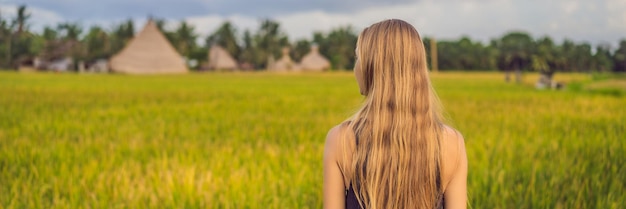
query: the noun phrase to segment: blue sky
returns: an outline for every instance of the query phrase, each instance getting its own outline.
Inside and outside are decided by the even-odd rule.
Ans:
[[[16,5],[26,4],[32,13],[31,26],[32,30],[39,30],[45,25],[53,25],[64,21],[77,22],[85,26],[96,24],[107,27],[132,17],[138,25],[143,24],[149,15],[167,19],[171,23],[168,27],[175,27],[176,23],[183,20],[195,26],[197,32],[204,36],[210,33],[224,21],[229,19],[241,32],[245,29],[256,30],[260,18],[271,18],[277,20],[292,40],[311,37],[313,31],[328,31],[333,28],[350,24],[357,30],[384,19],[393,18],[403,19],[413,24],[423,35],[436,37],[440,39],[457,39],[464,35],[485,42],[512,30],[519,30],[528,32],[536,38],[547,35],[560,42],[565,38],[597,44],[604,43],[616,45],[619,40],[626,38],[626,0],[394,0],[388,1],[366,0],[321,0],[315,1],[297,0],[0,0],[0,15],[5,18],[14,16]]]

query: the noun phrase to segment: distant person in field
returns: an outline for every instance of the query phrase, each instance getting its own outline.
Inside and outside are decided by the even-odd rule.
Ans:
[[[413,26],[403,20],[385,20],[364,29],[359,36],[356,48],[356,61],[354,72],[361,94],[365,96],[365,101],[361,108],[349,119],[331,129],[327,135],[324,154],[324,208],[330,209],[341,208],[391,209],[416,208],[424,209],[443,208],[466,208],[467,196],[466,185],[468,165],[463,138],[459,132],[443,123],[439,101],[429,79],[425,49],[419,34]]]

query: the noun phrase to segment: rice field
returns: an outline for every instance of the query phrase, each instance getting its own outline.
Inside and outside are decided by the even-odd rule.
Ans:
[[[23,74],[12,72],[0,72],[0,208],[322,208],[322,152],[327,130],[351,115],[362,101],[351,73],[285,74],[255,73],[217,73],[158,76],[50,74]],[[606,92],[587,89],[609,84],[594,84],[593,77],[581,74],[557,74],[557,79],[573,87],[558,91],[535,90],[532,86],[538,75],[526,74],[522,85],[504,83],[503,75],[498,73],[477,73],[448,72],[432,74],[433,81],[444,106],[451,125],[461,131],[465,138],[469,162],[468,190],[470,208],[626,208],[626,96],[621,90]]]

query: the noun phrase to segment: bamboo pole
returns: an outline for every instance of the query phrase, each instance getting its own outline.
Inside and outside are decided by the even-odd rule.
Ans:
[[[433,72],[438,72],[438,68],[437,45],[435,37],[430,39],[431,59],[431,68]]]

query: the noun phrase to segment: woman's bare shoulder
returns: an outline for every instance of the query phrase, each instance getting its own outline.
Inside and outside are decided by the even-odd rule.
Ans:
[[[444,125],[443,132],[442,147],[443,145],[444,150],[455,151],[461,151],[460,149],[464,148],[464,138],[461,133],[457,130],[447,125]]]
[[[443,131],[442,144],[442,175],[442,179],[444,183],[444,188],[459,170],[467,166],[467,159],[465,147],[465,142],[464,138],[460,132],[453,128],[445,125]]]
[[[344,122],[331,128],[328,132],[326,138],[326,145],[324,146],[328,146],[337,147],[339,144],[340,146],[340,141],[342,137],[342,136],[347,128]]]
[[[344,122],[335,126],[329,130],[327,136],[326,135],[325,150],[325,155],[333,156],[337,156],[342,149],[343,144],[344,145],[345,144],[341,141],[346,139],[345,138],[350,136],[351,133],[347,131],[348,129],[347,123]]]
[[[341,172],[345,188],[349,188],[348,187],[349,180],[346,172],[352,172],[349,170],[345,170],[347,164],[351,162],[352,157],[349,155],[345,155],[344,151],[350,152],[354,149],[355,145],[354,140],[349,140],[354,138],[354,133],[349,130],[347,123],[342,123],[330,129],[327,135],[326,140],[324,151],[324,161],[327,166],[331,166],[328,164],[335,164],[332,166],[337,166]]]

